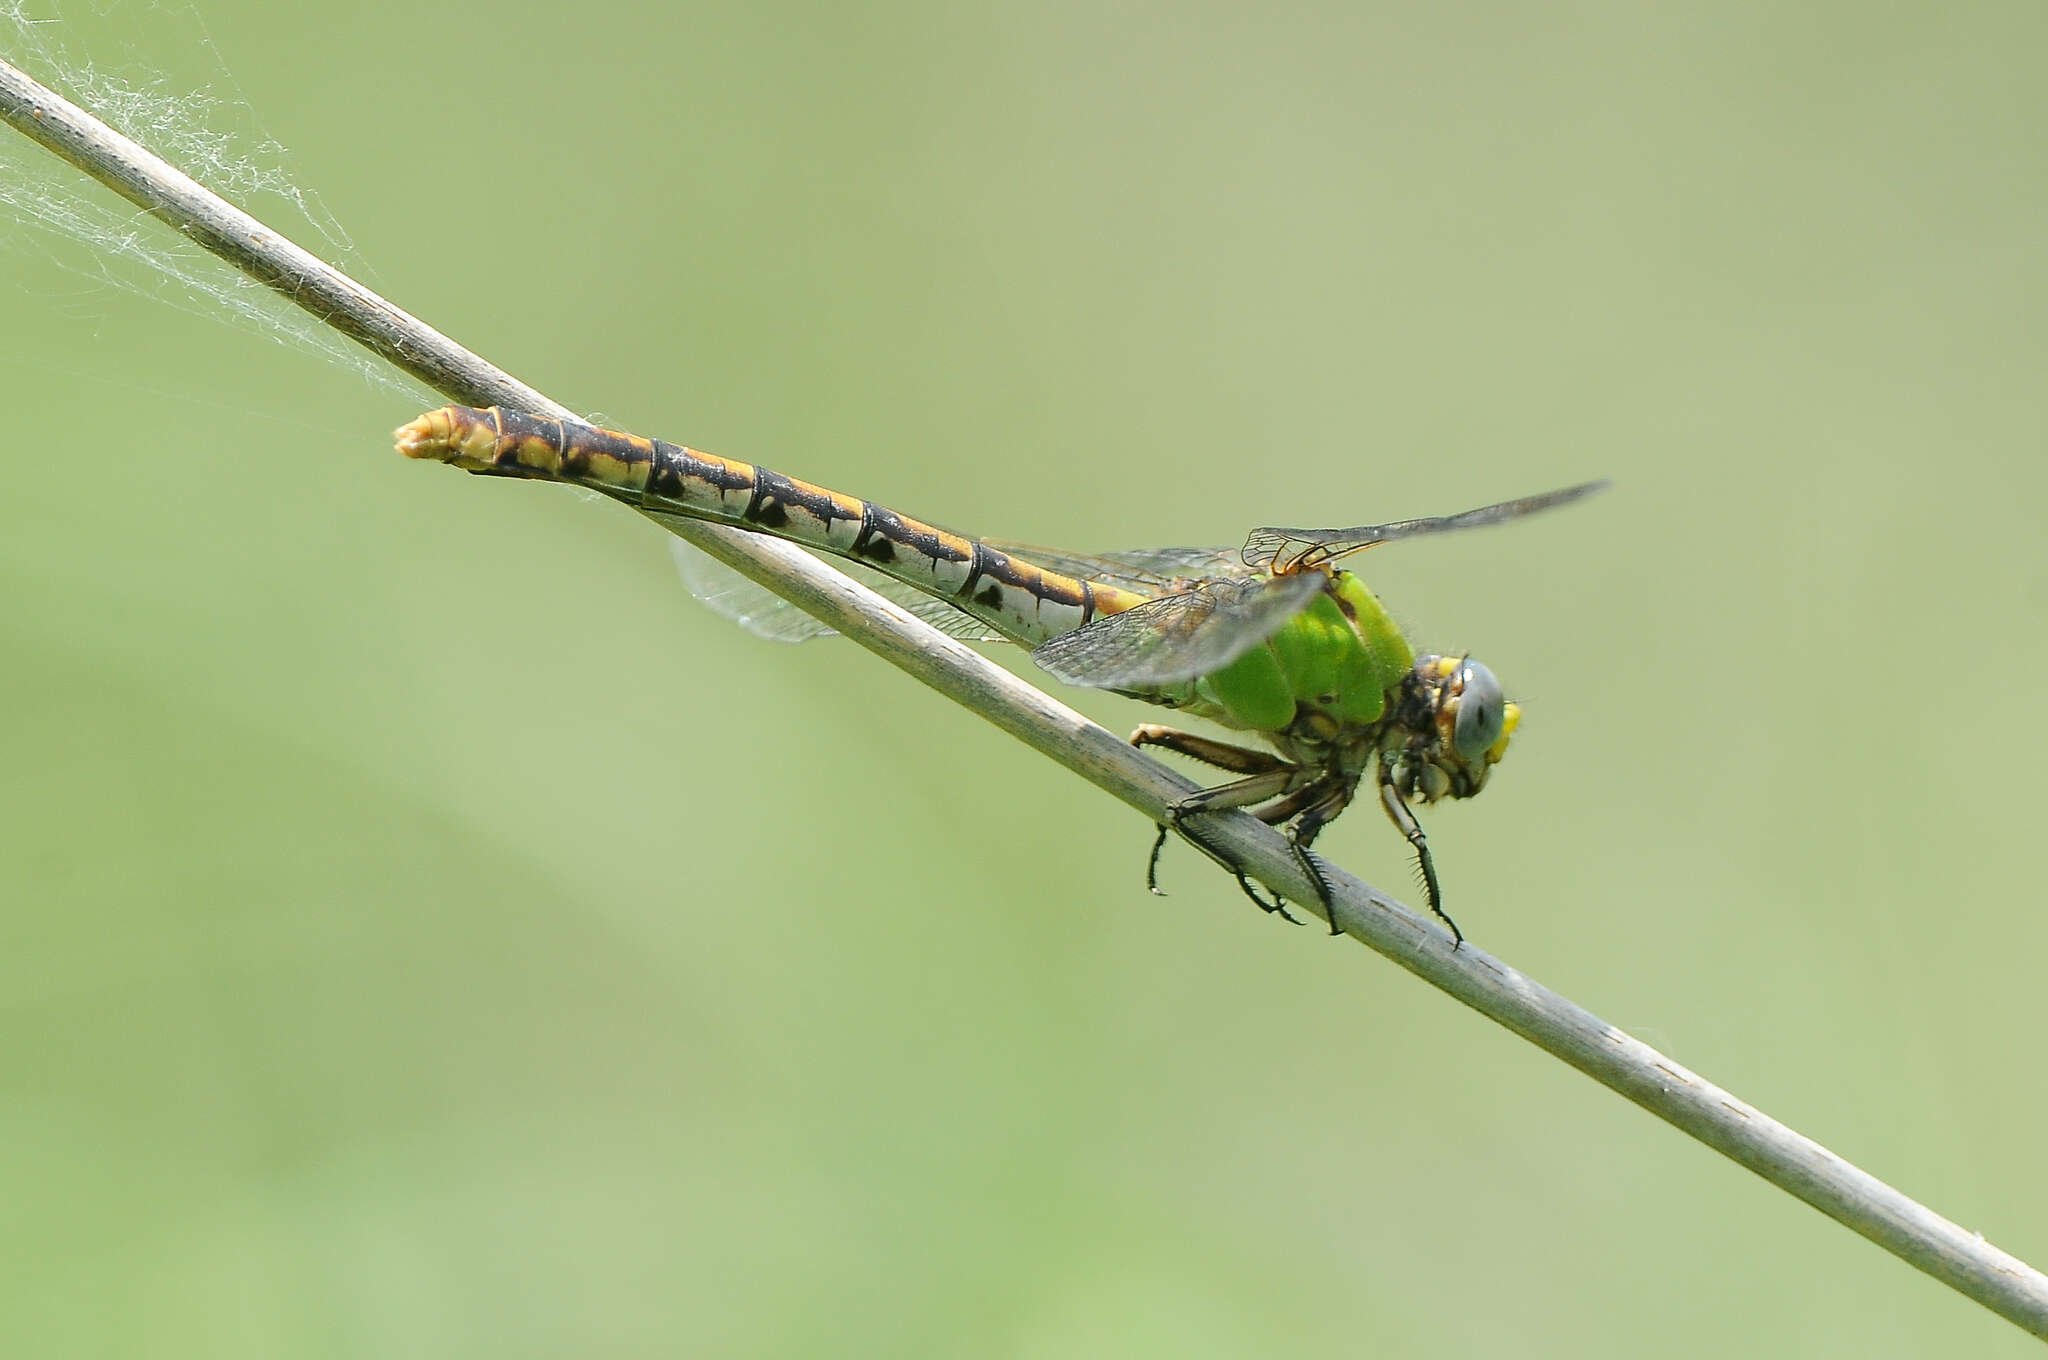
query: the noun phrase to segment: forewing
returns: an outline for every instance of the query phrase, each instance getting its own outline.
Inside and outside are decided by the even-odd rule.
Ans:
[[[680,539],[671,539],[671,552],[688,590],[707,607],[758,636],[772,641],[794,643],[837,633],[791,603]],[[999,641],[1003,635],[949,604],[912,586],[855,563],[835,558],[831,564],[930,625],[951,636],[971,641]]]
[[[1344,528],[1315,529],[1272,527],[1256,529],[1248,536],[1240,556],[1247,567],[1266,567],[1278,575],[1329,564],[1338,558],[1382,542],[1493,525],[1570,503],[1606,488],[1610,484],[1604,479],[1450,515]]]
[[[987,544],[1013,557],[1077,579],[1116,586],[1139,594],[1157,595],[1176,588],[1176,583],[1193,578],[1244,576],[1248,572],[1233,549],[1214,547],[1175,547],[1122,550],[1098,553],[1076,553],[1002,539],[987,539]]]
[[[1312,572],[1279,577],[1213,580],[1198,589],[1166,595],[1124,612],[1102,616],[1031,651],[1032,660],[1057,678],[1081,687],[1136,690],[1172,685],[1217,671],[1272,636],[1326,587],[1328,577]]]

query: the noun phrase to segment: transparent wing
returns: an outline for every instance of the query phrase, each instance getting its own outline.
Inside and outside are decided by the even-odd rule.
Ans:
[[[1326,587],[1328,577],[1311,572],[1285,576],[1212,580],[1198,589],[1167,595],[1124,612],[1102,616],[1080,628],[1050,640],[1031,651],[1032,660],[1056,677],[1076,686],[1110,689],[1140,689],[1174,684],[1216,671],[1272,636]]]
[[[1211,547],[1176,547],[1126,550],[1098,553],[1076,553],[1003,539],[987,539],[990,546],[1035,565],[1079,579],[1117,586],[1140,594],[1157,595],[1176,588],[1175,582],[1194,578],[1244,576],[1249,573],[1234,549]]]
[[[1604,479],[1451,515],[1345,528],[1315,529],[1270,527],[1253,530],[1240,554],[1247,567],[1265,567],[1281,575],[1326,565],[1341,557],[1382,542],[1497,524],[1576,501],[1606,488],[1610,483]]]
[[[836,631],[679,538],[669,544],[678,569],[690,592],[710,609],[758,636],[773,641],[795,643],[818,637],[836,635]],[[832,565],[946,634],[969,641],[1000,641],[1003,636],[956,608],[909,585],[854,563],[834,558]]]

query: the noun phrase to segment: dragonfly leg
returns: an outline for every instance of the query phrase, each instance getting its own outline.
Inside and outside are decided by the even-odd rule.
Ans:
[[[1208,739],[1161,725],[1146,724],[1134,731],[1130,739],[1133,746],[1155,745],[1246,777],[1195,793],[1167,807],[1168,820],[1160,825],[1148,860],[1147,887],[1154,895],[1164,895],[1157,883],[1158,864],[1168,834],[1174,831],[1231,872],[1243,892],[1264,911],[1299,925],[1299,920],[1285,910],[1285,900],[1276,894],[1269,899],[1258,892],[1243,869],[1192,829],[1185,819],[1203,812],[1251,806],[1285,794],[1301,773],[1301,767],[1270,753]],[[1306,788],[1282,799],[1283,803],[1295,802]]]
[[[1271,753],[1209,739],[1158,724],[1145,724],[1135,730],[1129,740],[1133,746],[1157,745],[1212,766],[1247,776],[1269,774],[1277,770],[1295,768],[1291,763]]]
[[[1315,887],[1332,935],[1343,934],[1334,917],[1333,891],[1319,859],[1309,848],[1323,828],[1350,804],[1356,782],[1347,781],[1326,792],[1324,798],[1300,814],[1289,828],[1289,841],[1298,864]]]
[[[1260,897],[1260,889],[1251,886],[1251,877],[1223,851],[1206,841],[1176,813],[1173,824],[1159,826],[1159,838],[1153,841],[1153,855],[1145,873],[1145,886],[1162,898],[1166,895],[1157,886],[1157,871],[1159,867],[1159,847],[1164,846],[1166,832],[1180,832],[1180,838],[1229,870],[1239,889],[1254,905],[1268,916],[1277,916],[1292,926],[1300,926],[1300,920],[1286,908],[1286,898],[1275,893],[1270,897]]]
[[[1389,818],[1415,851],[1429,907],[1448,927],[1454,938],[1454,952],[1462,943],[1462,934],[1456,924],[1442,908],[1440,885],[1424,831],[1404,800],[1393,781],[1391,767],[1383,762],[1379,772],[1379,790],[1381,803]]]
[[[1309,849],[1319,832],[1348,806],[1356,790],[1356,779],[1328,774],[1253,812],[1256,817],[1270,825],[1284,825],[1295,861],[1314,888],[1333,935],[1343,933],[1334,920],[1333,891],[1319,859]]]
[[[1284,826],[1329,800],[1330,791],[1325,780],[1314,780],[1262,807],[1251,809],[1254,816],[1268,825]],[[1300,838],[1297,826],[1288,826],[1286,830],[1294,858],[1314,888],[1327,920],[1332,916],[1330,888],[1314,857],[1307,853],[1306,846],[1320,828],[1320,821],[1306,839]],[[1326,815],[1324,821],[1335,815],[1334,811]]]
[[[1299,767],[1283,764],[1277,768],[1190,794],[1170,806],[1169,811],[1177,829],[1180,818],[1202,812],[1247,807],[1288,793],[1288,786],[1299,776]]]
[[[1148,860],[1147,889],[1155,895],[1166,895],[1157,885],[1158,863],[1169,833],[1174,832],[1231,872],[1241,890],[1264,912],[1278,915],[1291,923],[1300,924],[1299,920],[1285,910],[1285,900],[1276,894],[1270,898],[1262,896],[1252,884],[1247,873],[1218,847],[1206,840],[1186,820],[1201,812],[1241,806],[1269,797],[1277,791],[1271,787],[1273,774],[1248,779],[1193,795],[1167,807],[1167,822],[1160,823]],[[1223,795],[1220,799],[1212,800],[1211,795]],[[1256,785],[1260,787],[1249,789],[1244,786]]]

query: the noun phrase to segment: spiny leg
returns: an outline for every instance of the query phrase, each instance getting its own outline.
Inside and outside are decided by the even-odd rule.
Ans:
[[[1157,867],[1168,833],[1175,832],[1232,873],[1241,889],[1261,910],[1298,924],[1298,920],[1285,910],[1284,901],[1277,895],[1270,899],[1261,896],[1252,886],[1244,869],[1190,826],[1186,818],[1204,812],[1245,806],[1275,796],[1294,775],[1294,768],[1283,763],[1276,769],[1188,796],[1167,808],[1167,821],[1160,824],[1148,860],[1147,889],[1156,895],[1166,895],[1157,885]]]
[[[1243,893],[1266,914],[1276,914],[1291,924],[1303,924],[1285,909],[1285,900],[1276,893],[1269,899],[1261,895],[1251,881],[1246,871],[1219,848],[1205,839],[1191,827],[1181,820],[1176,812],[1172,828],[1186,840],[1230,872]],[[1166,828],[1162,828],[1160,840],[1155,843],[1155,858],[1159,843],[1163,843]]]
[[[1157,896],[1168,895],[1157,884],[1157,872],[1160,856],[1169,834],[1177,829],[1181,835],[1230,870],[1244,893],[1267,914],[1277,913],[1289,921],[1296,921],[1284,908],[1284,900],[1276,896],[1270,900],[1261,897],[1251,885],[1246,874],[1232,865],[1229,861],[1182,826],[1158,824],[1158,831],[1148,859],[1147,880],[1148,891]]]
[[[1132,732],[1129,742],[1136,747],[1157,745],[1212,766],[1247,776],[1269,774],[1277,770],[1295,768],[1291,763],[1272,753],[1213,740],[1159,724],[1144,724]]]
[[[1201,812],[1250,806],[1282,794],[1299,773],[1298,766],[1271,753],[1209,739],[1158,724],[1142,724],[1129,738],[1134,747],[1155,745],[1216,767],[1247,776],[1189,796],[1168,807],[1168,822],[1160,823],[1148,860],[1147,889],[1155,895],[1166,895],[1157,885],[1158,864],[1169,832],[1176,832],[1231,873],[1242,891],[1263,911],[1299,925],[1299,921],[1286,911],[1284,899],[1276,894],[1269,899],[1257,892],[1243,868],[1187,825],[1186,818]]]
[[[1353,785],[1339,781],[1333,786],[1328,776],[1311,782],[1263,807],[1253,809],[1253,815],[1266,824],[1283,827],[1294,859],[1312,886],[1334,934],[1341,932],[1334,923],[1333,892],[1319,861],[1307,848],[1323,826],[1348,804]]]
[[[1240,807],[1263,801],[1281,792],[1293,775],[1293,768],[1282,763],[1278,768],[1187,796],[1168,806],[1166,822],[1160,823],[1148,862],[1147,885],[1155,895],[1166,895],[1157,885],[1157,866],[1168,832],[1177,832],[1235,873],[1242,873],[1228,857],[1217,853],[1214,848],[1190,833],[1185,823],[1187,817],[1201,812]]]
[[[1300,814],[1288,829],[1289,842],[1297,862],[1316,890],[1332,935],[1344,933],[1335,919],[1333,890],[1322,868],[1322,861],[1309,849],[1319,832],[1349,805],[1355,791],[1355,781],[1344,781],[1325,791],[1325,796]]]
[[[1303,772],[1298,765],[1266,752],[1212,740],[1161,725],[1147,723],[1132,733],[1131,741],[1135,746],[1157,745],[1214,766],[1244,774],[1248,777],[1192,796],[1170,809],[1170,824],[1161,824],[1148,861],[1147,886],[1152,893],[1164,895],[1157,885],[1157,865],[1170,829],[1177,831],[1236,875],[1240,886],[1263,910],[1276,911],[1291,921],[1296,919],[1284,911],[1284,899],[1275,894],[1270,905],[1251,888],[1242,870],[1183,826],[1182,819],[1193,812],[1224,807],[1246,806],[1268,796],[1281,795],[1267,806],[1253,809],[1255,816],[1270,825],[1285,825],[1294,859],[1314,889],[1333,935],[1343,933],[1334,920],[1333,890],[1319,860],[1309,849],[1320,830],[1347,807],[1355,792],[1356,782],[1317,777],[1290,791],[1270,781],[1284,772],[1289,783]],[[1432,910],[1443,918],[1461,942],[1456,926],[1440,909],[1425,841],[1417,846],[1430,882]]]
[[[1389,818],[1415,851],[1422,876],[1430,909],[1446,924],[1454,937],[1454,952],[1462,943],[1462,934],[1456,924],[1442,908],[1440,886],[1425,834],[1393,782],[1391,768],[1383,763],[1380,768],[1378,783],[1381,803]]]

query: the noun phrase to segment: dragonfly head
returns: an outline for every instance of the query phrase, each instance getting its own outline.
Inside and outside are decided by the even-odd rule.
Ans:
[[[1468,798],[1484,788],[1491,769],[1504,755],[1520,717],[1519,706],[1505,699],[1499,682],[1489,668],[1467,657],[1422,655],[1409,674],[1386,750],[1394,784],[1405,800],[1432,803],[1443,797]]]

